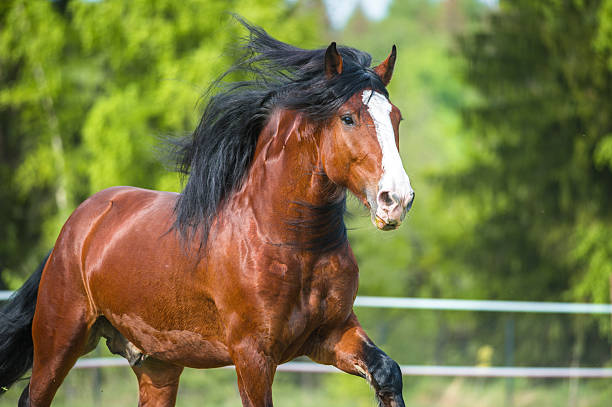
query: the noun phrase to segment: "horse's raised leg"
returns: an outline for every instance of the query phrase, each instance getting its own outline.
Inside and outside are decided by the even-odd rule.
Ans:
[[[345,324],[334,329],[312,347],[308,355],[311,359],[319,363],[333,365],[345,372],[365,378],[375,390],[380,405],[386,407],[404,407],[404,402],[402,394],[402,375],[398,364],[375,345],[369,338],[360,325],[356,317],[353,313]]]
[[[180,376],[183,370],[183,367],[170,364],[151,358],[145,360],[139,365],[131,367],[138,377],[139,391],[139,406],[144,407],[171,407],[175,405],[177,395]]]
[[[268,356],[254,345],[248,343],[252,341],[245,341],[240,345],[233,349],[232,356],[236,369],[238,386],[242,401],[243,407],[272,407],[272,384],[276,368],[276,364],[271,357]]]

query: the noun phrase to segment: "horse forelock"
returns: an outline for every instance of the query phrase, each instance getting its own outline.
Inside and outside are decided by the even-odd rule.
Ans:
[[[207,241],[208,232],[216,214],[232,194],[240,188],[250,167],[259,136],[274,110],[283,109],[296,111],[302,120],[311,121],[315,127],[329,120],[354,94],[368,88],[387,95],[386,88],[378,75],[370,68],[371,58],[369,54],[349,47],[337,47],[343,59],[343,73],[330,79],[326,78],[324,66],[325,48],[310,50],[298,48],[274,39],[262,29],[251,25],[238,18],[239,22],[248,30],[248,37],[244,39],[235,63],[211,85],[206,93],[209,97],[200,122],[192,135],[175,143],[178,170],[186,176],[185,186],[174,208],[176,219],[173,225],[185,240],[191,240],[198,236],[201,248]],[[227,82],[226,77],[236,74],[252,78],[245,81]],[[337,207],[335,212],[341,212]]]

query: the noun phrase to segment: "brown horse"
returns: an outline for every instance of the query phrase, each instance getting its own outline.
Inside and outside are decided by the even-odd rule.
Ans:
[[[110,188],[94,195],[79,206],[64,225],[51,254],[3,310],[0,337],[0,385],[8,387],[32,366],[31,378],[19,401],[22,406],[48,406],[75,361],[105,337],[110,350],[127,358],[138,378],[140,406],[171,406],[175,403],[180,375],[184,367],[207,368],[234,365],[243,406],[272,406],[271,387],[277,366],[300,355],[362,377],[372,385],[382,406],[403,406],[401,373],[398,364],[377,348],[362,329],[352,309],[358,286],[358,267],[347,239],[343,216],[347,188],[370,209],[374,225],[383,230],[397,229],[415,197],[397,151],[400,111],[389,102],[386,87],[391,78],[396,57],[395,45],[387,60],[371,69],[369,54],[333,43],[327,49],[303,50],[275,40],[260,29],[245,24],[251,35],[243,46],[244,54],[229,71],[249,75],[250,80],[229,83],[210,99],[196,132],[176,148],[182,170],[190,174],[182,194],[123,187]]]

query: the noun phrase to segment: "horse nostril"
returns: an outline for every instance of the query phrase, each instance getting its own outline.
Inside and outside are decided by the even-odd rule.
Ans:
[[[415,195],[414,191],[411,191],[410,196],[407,202],[406,208],[407,210],[411,209],[415,196]]]
[[[395,201],[393,199],[389,191],[381,191],[378,196],[378,197],[379,204],[382,203],[386,206],[390,206],[394,204]]]

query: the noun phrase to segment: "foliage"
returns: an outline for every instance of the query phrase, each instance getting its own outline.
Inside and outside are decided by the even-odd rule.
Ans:
[[[612,47],[610,2],[547,1],[541,2],[501,2],[499,11],[491,16],[488,27],[463,40],[463,50],[468,60],[467,79],[480,95],[480,100],[466,110],[466,119],[473,132],[468,142],[479,147],[473,162],[454,176],[446,178],[446,184],[458,194],[467,195],[479,214],[471,229],[475,238],[457,248],[454,254],[475,267],[496,269],[501,274],[493,281],[482,275],[494,297],[608,302],[612,254],[610,243],[611,206],[608,198],[612,189],[611,118],[606,113],[612,106],[612,66],[609,62]]]
[[[612,267],[611,225],[612,159],[610,139],[612,119],[607,113],[612,107],[611,23],[611,2],[607,1],[502,1],[477,30],[462,36],[460,43],[465,62],[464,78],[477,95],[463,110],[464,122],[469,130],[462,133],[469,159],[454,171],[441,172],[437,177],[448,198],[469,207],[470,221],[465,224],[465,237],[443,246],[443,255],[456,265],[475,292],[483,293],[486,298],[529,300],[609,302]],[[579,324],[553,317],[546,326],[531,324],[530,333],[539,339],[519,348],[519,353],[552,361],[561,359],[572,342],[572,363],[586,362],[584,342],[597,336],[597,327],[591,322]],[[609,360],[609,350],[604,340],[588,347],[598,360]],[[610,337],[608,318],[597,318],[605,337]],[[554,344],[555,351],[543,343]]]
[[[612,121],[604,112],[610,109],[611,71],[607,61],[609,53],[604,36],[607,17],[600,2],[539,2],[501,2],[499,11],[490,17],[488,27],[463,40],[463,50],[469,62],[466,72],[468,82],[479,91],[480,99],[466,110],[466,121],[473,130],[470,142],[479,148],[473,162],[455,175],[446,178],[446,185],[458,194],[467,195],[479,214],[471,231],[473,238],[456,248],[453,255],[475,268],[496,270],[498,274],[495,280],[481,274],[481,283],[488,284],[491,296],[500,298],[551,300],[591,300],[608,303],[611,250],[609,244],[610,202],[607,198],[612,188],[611,158],[608,148]]]

